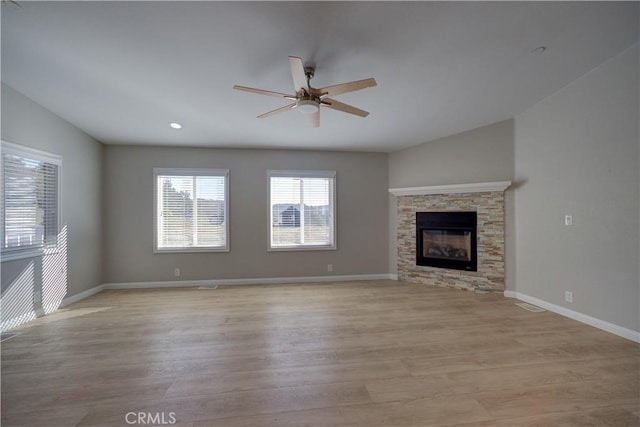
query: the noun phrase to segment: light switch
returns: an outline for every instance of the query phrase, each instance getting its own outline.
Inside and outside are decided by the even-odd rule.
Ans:
[[[565,215],[564,220],[565,225],[568,226],[572,226],[573,224],[573,222],[572,215]]]

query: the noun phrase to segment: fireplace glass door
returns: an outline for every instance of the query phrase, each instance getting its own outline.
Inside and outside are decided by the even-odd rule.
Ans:
[[[423,257],[427,258],[448,259],[448,260],[471,261],[471,254],[472,246],[471,244],[472,230],[436,229],[422,229],[422,239]]]

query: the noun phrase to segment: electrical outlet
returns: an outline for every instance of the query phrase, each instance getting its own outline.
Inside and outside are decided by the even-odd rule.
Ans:
[[[571,291],[565,291],[565,301],[569,303],[573,303],[573,292]]]
[[[174,271],[174,275],[175,277],[179,277],[181,274],[180,268],[175,268]]]
[[[329,272],[333,272],[333,264],[328,264],[327,267],[327,271]]]

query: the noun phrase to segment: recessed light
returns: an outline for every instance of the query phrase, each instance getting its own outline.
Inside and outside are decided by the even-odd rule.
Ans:
[[[536,55],[540,55],[544,53],[547,49],[547,47],[545,46],[540,46],[536,48],[531,50],[530,53]]]
[[[170,122],[169,124],[171,128],[176,129],[181,129],[182,127],[183,126],[179,123],[175,122]]]

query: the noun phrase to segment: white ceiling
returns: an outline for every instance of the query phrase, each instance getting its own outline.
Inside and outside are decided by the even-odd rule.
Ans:
[[[104,143],[234,147],[264,147],[372,151],[392,151],[512,117],[638,41],[639,2],[202,2],[20,2],[21,8],[2,2],[2,80]],[[370,117],[362,118],[323,108],[320,128],[311,128],[299,112],[291,111],[261,120],[254,116],[286,104],[279,99],[231,90],[234,84],[290,93],[294,92],[287,58],[291,54],[316,65],[316,76],[311,84],[316,88],[375,76],[379,86],[335,97],[339,100],[371,112]],[[168,123],[175,120],[185,125],[181,131],[170,130]],[[549,47],[542,56],[529,53],[538,46]]]

